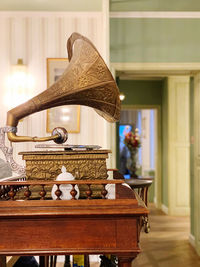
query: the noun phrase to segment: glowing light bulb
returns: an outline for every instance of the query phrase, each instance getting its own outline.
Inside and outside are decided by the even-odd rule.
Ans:
[[[119,97],[122,102],[125,98],[125,97],[124,93],[120,93],[120,96]]]

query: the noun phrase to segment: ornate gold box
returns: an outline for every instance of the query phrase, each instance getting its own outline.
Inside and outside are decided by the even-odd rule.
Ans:
[[[76,151],[39,151],[21,152],[18,154],[22,155],[26,163],[26,176],[27,180],[35,180],[33,179],[42,180],[55,180],[57,176],[61,173],[61,169],[63,165],[66,167],[67,171],[71,173],[77,179],[107,179],[108,175],[107,174],[106,159],[108,158],[108,154],[112,151],[108,150],[80,150]],[[97,191],[94,187],[93,196],[98,195]]]
[[[26,175],[27,179],[35,180],[33,179],[50,180],[55,179],[61,172],[61,168],[64,164],[68,172],[72,173],[73,176],[77,179],[107,179],[107,173],[106,160],[108,157],[109,150],[93,150],[89,151],[85,150],[81,151],[40,151],[20,152],[19,155],[23,155],[23,158],[26,162]]]

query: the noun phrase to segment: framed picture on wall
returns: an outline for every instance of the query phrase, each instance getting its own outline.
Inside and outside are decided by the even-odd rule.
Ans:
[[[80,106],[78,105],[64,105],[66,106],[61,106],[53,108],[47,110],[47,114],[46,131],[50,134],[54,128],[59,127],[63,127],[70,133],[79,133],[80,131]],[[62,58],[47,58],[47,88],[49,88],[52,84],[56,82],[61,75],[62,75],[68,64],[68,59]]]

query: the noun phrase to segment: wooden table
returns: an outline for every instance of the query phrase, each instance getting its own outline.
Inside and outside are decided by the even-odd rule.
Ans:
[[[54,200],[38,200],[16,201],[0,201],[0,255],[38,255],[42,256],[49,255],[102,254],[112,254],[117,256],[119,261],[119,266],[127,267],[131,265],[132,260],[137,256],[140,251],[139,242],[141,216],[147,215],[148,211],[144,204],[130,188],[122,185],[123,181],[118,180],[110,183],[116,183],[116,199],[98,199],[64,200],[60,201]],[[98,180],[94,182],[90,181],[84,181],[87,183],[97,183],[102,184],[102,180]],[[47,266],[44,261],[40,266]],[[10,196],[12,196],[12,189],[10,189]],[[59,183],[54,181],[48,183]],[[88,195],[91,198],[91,191]],[[77,184],[82,182],[76,181]]]

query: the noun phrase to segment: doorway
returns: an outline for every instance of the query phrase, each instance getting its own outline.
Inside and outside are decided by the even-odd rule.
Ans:
[[[159,174],[160,158],[157,157],[160,146],[160,141],[162,141],[158,139],[159,134],[158,131],[158,125],[162,124],[158,120],[160,114],[160,108],[153,106],[149,107],[141,106],[123,106],[121,112],[121,116],[119,124],[117,128],[117,137],[118,143],[117,147],[118,151],[117,156],[118,154],[118,168],[127,180],[131,177],[130,168],[131,161],[129,149],[127,147],[124,141],[125,140],[125,136],[129,134],[129,132],[136,134],[139,142],[139,147],[137,148],[137,152],[135,156],[136,166],[137,171],[136,172],[137,177],[141,179],[152,179],[153,183],[150,188],[149,195],[149,202],[156,202],[157,197],[154,195],[157,191],[158,178]]]
[[[156,207],[161,205],[162,188],[161,185],[161,117],[162,97],[162,93],[165,82],[165,78],[143,78],[135,79],[119,74],[118,85],[121,92],[126,96],[122,103],[122,111],[120,125],[130,125],[134,131],[137,127],[142,146],[138,149],[137,170],[137,175],[144,178],[144,177],[148,178],[152,177],[154,181],[153,185],[151,187],[151,201],[156,203]],[[120,168],[120,152],[124,148],[123,143],[123,139],[121,136],[121,144],[118,139],[117,143],[117,168]],[[119,129],[118,127],[116,137],[119,138]],[[129,179],[129,174],[126,167],[126,174]],[[127,155],[127,161],[130,156]]]

